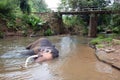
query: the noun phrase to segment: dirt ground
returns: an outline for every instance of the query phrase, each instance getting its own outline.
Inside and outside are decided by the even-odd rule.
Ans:
[[[100,60],[111,65],[112,66],[120,70],[120,40],[114,39],[113,40],[113,41],[107,44],[108,43],[101,44],[104,46],[100,47],[96,47],[96,55],[98,58]]]

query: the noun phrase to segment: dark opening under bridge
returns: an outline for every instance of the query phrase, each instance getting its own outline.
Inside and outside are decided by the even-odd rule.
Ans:
[[[62,32],[63,30],[62,26],[63,27],[62,15],[82,15],[86,14],[90,16],[89,22],[89,26],[88,35],[90,37],[96,37],[97,33],[97,25],[98,17],[97,19],[98,16],[96,15],[101,14],[120,14],[120,10],[118,11],[108,10],[104,10],[98,9],[100,10],[97,9],[93,10],[95,9],[91,9],[87,10],[75,11],[65,11],[53,12],[53,14],[58,14],[59,12],[59,18],[57,23],[59,24],[60,28],[59,27],[60,31],[58,32]],[[46,14],[44,13],[36,13],[39,14]]]

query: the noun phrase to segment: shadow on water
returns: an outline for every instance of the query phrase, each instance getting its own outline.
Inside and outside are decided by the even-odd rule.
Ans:
[[[39,38],[9,38],[4,40],[0,40],[0,80],[9,80],[7,79],[14,80],[119,80],[120,78],[119,73],[120,75],[120,72],[117,70],[108,65],[101,62],[96,59],[95,54],[94,56],[95,51],[88,46],[88,42],[90,39],[82,37],[76,36],[54,36],[52,37],[48,37],[56,46],[59,49],[60,53],[60,57],[56,59],[49,61],[44,62],[39,64],[37,63],[32,63],[32,60],[31,62],[28,69],[25,69],[21,68],[21,65],[24,65],[26,59],[27,58],[23,56],[22,57],[20,53],[25,50],[25,46],[31,42]]]

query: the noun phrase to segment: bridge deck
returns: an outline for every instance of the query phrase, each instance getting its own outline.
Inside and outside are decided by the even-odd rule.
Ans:
[[[84,14],[93,14],[91,13],[96,14],[120,14],[120,9],[119,11],[111,10],[87,10],[89,11],[85,10],[87,11],[83,10],[85,11],[59,11],[61,12],[57,11],[59,12],[53,12],[55,13],[59,13],[63,15],[71,15],[69,14],[73,15]],[[32,12],[32,13],[36,14],[40,14],[51,13],[49,12],[45,12],[39,13],[41,12]]]
[[[61,14],[66,14],[64,15],[70,14],[74,14],[72,15],[77,14],[92,14],[90,13],[99,14],[112,14],[119,13],[120,15],[120,11],[116,11],[106,10],[96,10],[92,11],[75,11],[63,12],[58,12]]]

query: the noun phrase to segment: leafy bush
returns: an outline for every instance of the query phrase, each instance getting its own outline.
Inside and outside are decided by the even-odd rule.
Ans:
[[[98,48],[102,48],[106,46],[103,44],[99,44],[95,46]]]
[[[4,34],[1,30],[0,32],[0,38],[3,38],[4,36]]]
[[[51,29],[47,29],[44,33],[45,36],[49,36],[53,35],[53,31]]]
[[[110,38],[105,38],[101,36],[99,37],[98,37],[94,39],[91,40],[90,43],[91,44],[95,45],[98,44],[105,42],[106,42],[110,43],[111,42],[113,38],[109,37]]]
[[[97,31],[100,32],[105,32],[105,30],[106,26],[102,25],[98,26],[97,27]]]
[[[23,36],[27,36],[28,32],[28,28],[24,25],[20,28],[22,28],[22,32]]]
[[[15,19],[15,14],[13,12],[15,9],[17,5],[16,6],[15,0],[0,0],[0,17],[5,20],[7,21],[8,20],[9,21]]]
[[[0,13],[5,14],[10,13],[13,9],[13,5],[11,4],[11,0],[0,0]]]
[[[108,38],[103,39],[103,42],[107,42],[110,43],[111,42],[113,38],[110,37]]]
[[[92,40],[91,39],[90,44],[91,44],[95,45],[101,43],[103,39],[98,38],[96,38]]]
[[[111,30],[115,33],[119,33],[120,35],[120,14],[119,13],[117,14],[113,14],[112,17],[110,25]],[[114,3],[112,9],[118,11],[120,10],[120,3]]]
[[[85,24],[81,18],[79,17],[78,19],[78,16],[65,16],[63,17],[63,21],[66,25],[70,26],[79,25],[84,25]]]
[[[28,0],[20,0],[20,7],[21,11],[25,14],[30,14],[31,10]]]
[[[40,27],[36,26],[39,24],[37,23],[41,23],[42,26],[43,21],[38,17],[37,17],[34,15],[25,15],[27,14],[23,15],[22,20],[23,21],[25,21],[23,22],[29,24],[31,28],[35,31],[40,30]]]
[[[10,20],[12,21],[7,21],[7,25],[8,29],[13,29],[17,30],[17,27],[14,25],[16,24],[14,20]]]
[[[97,35],[99,39],[100,38],[102,39],[105,38],[106,38],[106,34],[102,33],[101,33]]]
[[[2,21],[3,19],[6,23],[7,28],[12,29],[16,29],[15,24],[16,15],[15,14],[13,11],[15,10],[17,5],[16,2],[18,0],[0,0],[0,16]]]
[[[88,30],[86,26],[86,22],[84,22],[82,18],[80,16],[76,16],[70,15],[69,16],[65,16],[63,17],[63,21],[66,26],[65,26],[68,30],[69,31],[73,33],[76,33],[86,35],[87,34],[87,30]]]

